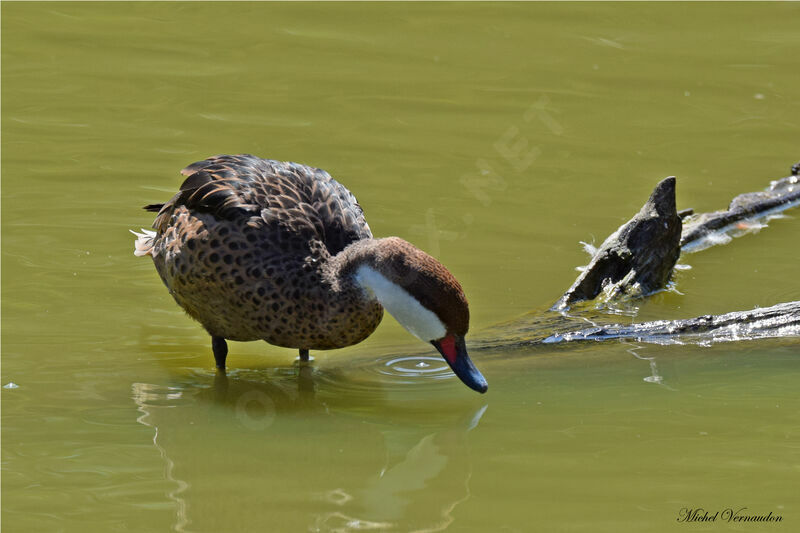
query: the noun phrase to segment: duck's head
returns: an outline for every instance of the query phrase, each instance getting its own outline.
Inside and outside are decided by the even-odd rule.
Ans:
[[[469,325],[469,310],[467,300],[459,282],[439,261],[400,238],[391,237],[375,241],[376,246],[368,261],[361,263],[355,271],[356,282],[366,290],[372,293],[386,310],[408,331],[420,339],[433,344],[454,372],[468,387],[482,393],[488,389],[488,383],[469,358],[466,347],[465,338]]]

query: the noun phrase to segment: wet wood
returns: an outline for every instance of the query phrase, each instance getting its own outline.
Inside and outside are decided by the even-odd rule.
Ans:
[[[767,190],[742,194],[732,200],[727,210],[688,216],[684,221],[680,244],[683,249],[688,247],[711,233],[746,219],[762,217],[778,209],[791,207],[793,203],[800,202],[800,182],[796,174],[779,180],[773,181]]]
[[[682,320],[666,320],[628,324],[617,324],[601,325],[552,335],[540,341],[547,344],[574,341],[624,339],[663,344],[690,342],[711,342],[749,340],[763,338],[794,336],[800,335],[800,301],[794,301],[763,308],[732,312],[720,315],[708,315]]]
[[[640,211],[605,240],[582,273],[552,308],[556,310],[565,309],[575,302],[594,299],[603,291],[610,298],[626,295],[645,295],[665,287],[680,253],[681,220],[676,210],[674,177],[668,177],[660,182]]]
[[[764,308],[679,320],[646,322],[631,324],[601,324],[605,319],[589,319],[586,313],[578,314],[596,326],[568,331],[570,321],[577,317],[564,314],[573,303],[597,298],[602,293],[608,301],[624,296],[643,296],[666,287],[681,250],[701,248],[703,239],[715,233],[723,233],[736,224],[747,219],[758,219],[800,204],[800,162],[792,167],[792,175],[772,182],[765,191],[747,193],[734,197],[727,210],[695,215],[691,209],[675,211],[675,177],[667,178],[658,184],[646,203],[635,216],[606,239],[582,273],[550,310],[562,312],[562,322],[550,320],[552,328],[549,335],[525,343],[556,343],[580,340],[627,339],[661,343],[677,342],[691,338],[698,342],[789,336],[800,336],[800,302],[787,302]]]
[[[640,211],[605,240],[573,284],[553,306],[552,310],[565,310],[575,303],[596,298],[602,293],[606,299],[613,300],[622,296],[645,296],[666,287],[681,251],[701,248],[703,239],[710,235],[724,232],[733,225],[748,219],[757,219],[800,204],[800,179],[795,174],[772,182],[766,190],[742,194],[734,198],[726,210],[708,213],[694,214],[692,208],[677,212],[675,204],[675,177],[669,177],[660,182]],[[798,164],[792,167],[792,173],[798,172]]]

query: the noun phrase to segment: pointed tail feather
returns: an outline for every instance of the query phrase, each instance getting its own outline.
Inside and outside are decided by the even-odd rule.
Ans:
[[[132,230],[128,230],[136,236],[134,255],[138,257],[148,255],[152,255],[152,250],[154,243],[154,239],[156,235],[156,232],[144,229],[142,229],[142,233],[138,233]]]

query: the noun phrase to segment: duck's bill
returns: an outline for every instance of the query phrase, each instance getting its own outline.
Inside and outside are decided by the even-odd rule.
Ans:
[[[467,353],[464,337],[453,335],[448,336],[431,342],[440,353],[453,371],[465,385],[480,393],[485,393],[488,388],[488,384],[486,380],[472,362]]]

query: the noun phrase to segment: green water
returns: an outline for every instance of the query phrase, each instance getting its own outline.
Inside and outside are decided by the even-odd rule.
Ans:
[[[800,520],[800,412],[797,338],[702,347],[610,343],[473,353],[491,387],[483,397],[447,377],[431,348],[413,339],[388,316],[371,339],[348,349],[316,354],[314,367],[298,371],[294,352],[260,343],[231,343],[228,383],[215,380],[209,337],[173,303],[148,258],[134,258],[131,228],[148,227],[153,217],[139,207],[171,197],[184,165],[217,153],[248,153],[323,167],[356,193],[377,236],[399,235],[439,257],[460,280],[471,303],[473,341],[487,328],[553,304],[587,260],[578,241],[601,240],[635,212],[661,177],[677,175],[679,208],[719,209],[738,193],[761,189],[797,160],[800,110],[798,4],[527,4],[2,3],[2,382],[19,386],[2,392],[2,524],[4,531],[614,531],[791,531]],[[799,299],[797,219],[787,219],[760,232],[681,259],[694,268],[677,274],[677,289],[642,302],[637,319],[683,318]],[[782,524],[677,522],[682,507],[783,515]]]

